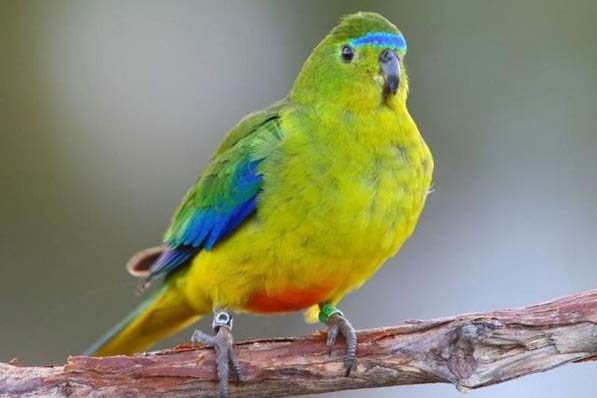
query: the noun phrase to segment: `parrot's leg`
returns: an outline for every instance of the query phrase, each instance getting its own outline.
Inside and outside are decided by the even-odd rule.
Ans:
[[[219,381],[220,397],[224,398],[228,397],[228,391],[229,389],[228,382],[231,365],[236,380],[240,382],[240,365],[237,356],[233,349],[233,341],[232,330],[233,318],[228,312],[221,310],[215,310],[212,325],[215,335],[209,335],[199,330],[195,330],[191,337],[191,343],[202,343],[214,347],[216,350],[217,372]]]
[[[332,305],[327,303],[320,305],[319,320],[328,326],[327,342],[326,342],[330,355],[338,334],[342,334],[345,338],[347,346],[345,361],[346,367],[346,371],[345,376],[349,376],[354,366],[356,357],[357,343],[357,338],[355,329],[342,312]]]

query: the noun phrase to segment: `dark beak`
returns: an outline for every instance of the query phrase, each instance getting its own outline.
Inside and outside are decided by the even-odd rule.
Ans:
[[[399,85],[400,73],[400,67],[399,58],[397,54],[393,51],[386,49],[380,55],[380,60],[381,70],[384,76],[385,82],[385,90],[384,90],[386,94],[392,93],[394,95],[397,93]]]

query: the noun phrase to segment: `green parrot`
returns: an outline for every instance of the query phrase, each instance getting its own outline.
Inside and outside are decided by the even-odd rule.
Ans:
[[[408,80],[404,67],[407,45],[404,37],[395,26],[379,14],[362,12],[347,16],[319,43],[303,66],[287,97],[264,110],[246,116],[226,136],[203,173],[184,198],[165,234],[162,245],[142,251],[129,260],[129,272],[145,278],[145,284],[163,278],[162,286],[88,351],[100,355],[137,352],[195,322],[202,316],[213,314],[214,337],[196,330],[191,340],[216,347],[221,397],[227,397],[230,369],[238,376],[242,369],[233,349],[231,311],[266,314],[306,310],[308,321],[319,320],[328,327],[327,345],[331,348],[340,333],[346,338],[346,377],[353,368],[357,352],[357,336],[349,320],[336,306],[345,295],[362,285],[398,250],[413,231],[424,205],[431,183],[433,167],[432,155],[407,109]]]

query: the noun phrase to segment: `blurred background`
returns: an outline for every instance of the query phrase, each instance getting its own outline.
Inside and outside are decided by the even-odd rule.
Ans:
[[[324,1],[168,1],[54,1],[1,1],[0,7],[0,362],[16,357],[26,364],[61,363],[69,354],[79,353],[138,303],[134,290],[137,282],[124,271],[124,263],[133,252],[158,242],[180,198],[201,171],[223,135],[241,116],[285,96],[306,56],[343,14],[361,10],[378,11],[400,26],[410,44],[406,61],[411,77],[410,108],[436,158],[435,188],[416,232],[397,257],[389,262],[367,285],[344,300],[342,308],[358,328],[392,325],[402,321],[531,304],[596,286],[597,170],[597,2],[591,1]],[[596,397],[597,363],[570,366],[473,392],[474,397]],[[235,331],[237,339],[312,333],[316,327],[303,324],[301,313],[282,317],[238,316]],[[342,392],[335,397],[461,397],[450,384]],[[162,343],[161,347],[188,341],[189,331]],[[210,322],[207,318],[198,325],[208,331]]]

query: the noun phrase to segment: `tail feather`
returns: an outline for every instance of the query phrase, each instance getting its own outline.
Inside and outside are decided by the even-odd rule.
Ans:
[[[179,291],[166,284],[159,290],[145,300],[132,312],[108,331],[105,335],[85,351],[85,355],[103,356],[121,354],[129,354],[142,351],[160,340],[178,332],[198,320],[200,316],[193,309]]]

